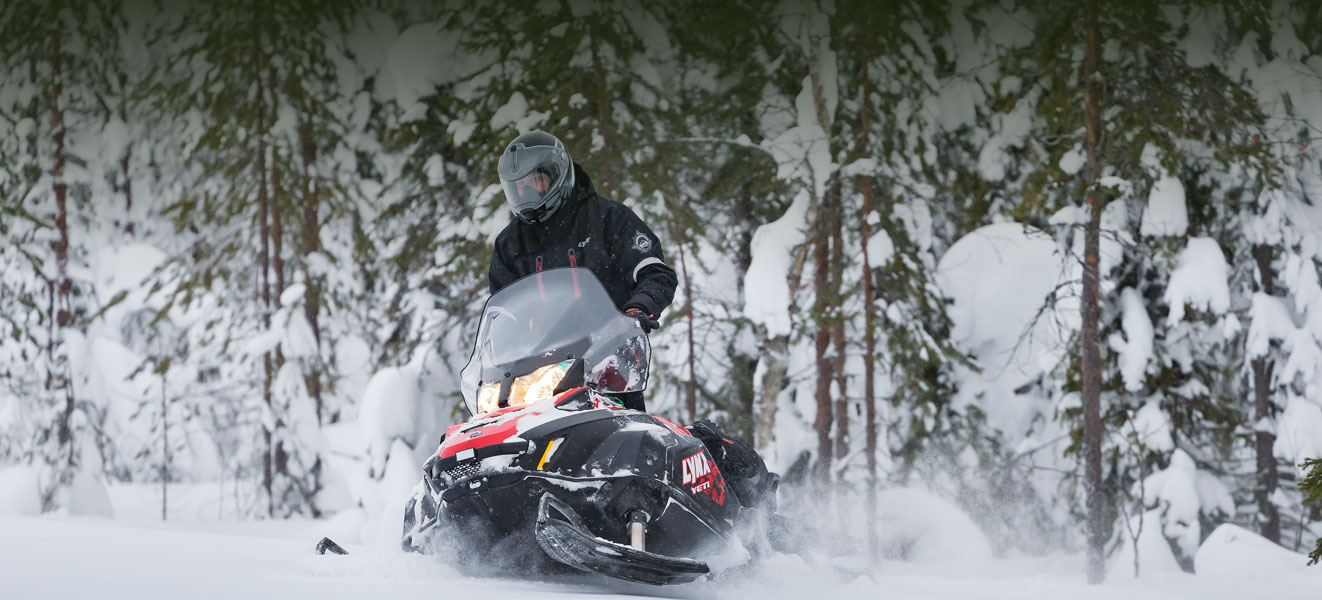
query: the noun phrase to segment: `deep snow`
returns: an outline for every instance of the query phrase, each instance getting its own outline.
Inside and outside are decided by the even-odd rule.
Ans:
[[[989,561],[942,566],[925,563],[884,562],[870,574],[857,574],[793,556],[777,556],[752,571],[722,580],[661,589],[582,577],[548,582],[539,581],[465,578],[431,558],[384,549],[350,546],[350,556],[315,556],[311,549],[326,523],[310,521],[156,523],[147,521],[129,522],[49,515],[37,518],[0,517],[0,595],[13,600],[75,598],[196,599],[277,598],[358,599],[371,598],[590,598],[663,597],[692,598],[879,598],[896,599],[957,598],[1023,600],[1067,598],[1083,600],[1121,598],[1126,600],[1247,598],[1302,599],[1322,596],[1322,569],[1305,569],[1298,556],[1273,547],[1271,553],[1256,551],[1251,539],[1239,545],[1233,541],[1253,534],[1239,530],[1211,536],[1220,543],[1214,559],[1218,572],[1200,576],[1164,572],[1135,581],[1117,574],[1099,588],[1084,585],[1080,556]],[[1235,564],[1250,564],[1265,577],[1245,577]]]

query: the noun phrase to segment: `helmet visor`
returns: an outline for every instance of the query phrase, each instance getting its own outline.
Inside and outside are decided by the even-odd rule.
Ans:
[[[510,209],[517,213],[534,210],[546,204],[548,198],[556,187],[558,177],[554,166],[540,166],[528,174],[511,181],[507,180],[501,181]]]

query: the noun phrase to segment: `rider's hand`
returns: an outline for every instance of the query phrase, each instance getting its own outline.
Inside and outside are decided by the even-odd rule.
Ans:
[[[647,313],[642,309],[638,307],[628,307],[624,310],[626,316],[636,319],[647,334],[659,327],[659,323],[657,319]]]

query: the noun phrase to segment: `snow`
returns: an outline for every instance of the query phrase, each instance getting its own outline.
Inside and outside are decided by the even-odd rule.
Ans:
[[[451,120],[447,125],[447,130],[453,137],[454,144],[461,145],[467,142],[476,130],[477,123],[460,119]]]
[[[1076,144],[1075,146],[1063,154],[1057,163],[1059,167],[1066,175],[1076,175],[1086,162],[1086,157],[1082,150],[1081,144]]]
[[[1164,175],[1155,182],[1149,194],[1147,208],[1143,214],[1140,233],[1145,236],[1184,236],[1188,229],[1188,215],[1183,183],[1177,178],[1169,175]]]
[[[1218,526],[1203,542],[1194,558],[1195,572],[1210,580],[1255,580],[1264,585],[1272,585],[1285,581],[1307,582],[1315,590],[1322,589],[1322,570],[1306,567],[1307,557],[1287,550],[1252,532],[1233,524],[1228,523]]]
[[[1082,225],[1087,224],[1090,220],[1090,211],[1087,206],[1079,205],[1068,205],[1061,208],[1049,218],[1048,223],[1051,225]]]
[[[291,358],[302,357],[312,357],[318,354],[316,335],[302,310],[291,311],[287,321],[287,327],[280,345],[284,355]]]
[[[1265,356],[1269,350],[1271,341],[1290,339],[1296,327],[1289,308],[1281,298],[1258,292],[1253,294],[1250,312],[1250,322],[1249,335],[1246,347],[1251,358]]]
[[[365,75],[376,75],[387,62],[393,45],[399,34],[398,28],[388,14],[376,9],[363,9],[353,20],[353,25],[345,43],[354,56],[354,61]]]
[[[511,96],[507,103],[498,108],[491,117],[489,124],[492,130],[498,131],[513,123],[522,119],[527,115],[529,106],[528,102],[524,95],[520,92],[516,91]]]
[[[1322,406],[1301,397],[1291,397],[1285,407],[1285,411],[1278,416],[1277,436],[1272,452],[1277,458],[1293,464],[1301,463],[1303,459],[1322,457]]]
[[[1129,433],[1133,434],[1136,442],[1140,443],[1148,450],[1163,452],[1172,450],[1174,446],[1170,433],[1172,428],[1169,418],[1156,400],[1148,400],[1135,414],[1132,420],[1133,429]]]
[[[1214,532],[1198,553],[1198,575],[1153,572],[1136,581],[1124,578],[1119,564],[1103,586],[1085,585],[1080,555],[954,564],[887,561],[870,570],[833,563],[820,556],[772,555],[750,573],[733,572],[723,580],[659,588],[573,575],[534,580],[514,572],[507,578],[467,578],[433,557],[402,553],[398,549],[345,543],[349,556],[313,555],[315,541],[339,526],[331,521],[151,523],[48,517],[40,518],[0,517],[5,544],[0,545],[0,581],[4,581],[6,598],[130,598],[149,600],[186,597],[204,600],[317,598],[326,600],[374,598],[479,597],[489,600],[610,599],[660,597],[788,600],[807,597],[854,598],[1009,600],[1077,599],[1082,600],[1228,600],[1251,597],[1315,598],[1320,573],[1302,566],[1303,556],[1263,545],[1241,529]]]
[[[121,305],[107,309],[105,317],[108,323],[118,325],[127,313],[144,306],[159,307],[159,301],[150,302],[150,286],[144,284],[166,259],[166,255],[158,248],[147,244],[131,243],[121,246],[110,246],[88,258],[99,293],[104,296],[101,302],[106,302],[123,292],[125,297]]]
[[[1154,330],[1142,298],[1134,288],[1126,288],[1121,292],[1122,324],[1125,335],[1126,343],[1120,354],[1120,367],[1126,389],[1132,392],[1140,390],[1143,385],[1146,368],[1153,355]]]
[[[359,421],[367,443],[366,451],[372,462],[373,468],[378,471],[384,467],[388,452],[394,440],[401,439],[413,442],[416,432],[416,422],[419,417],[417,405],[419,372],[416,366],[388,367],[377,372],[370,378],[363,393]]]
[[[1032,128],[1035,103],[1028,99],[1021,99],[1011,113],[994,117],[996,121],[995,132],[983,147],[978,158],[978,170],[983,179],[990,182],[997,182],[1006,178],[1008,165],[1012,162],[1009,153],[1009,148],[1022,146],[1025,138]]]
[[[926,199],[919,197],[907,202],[895,205],[892,209],[892,217],[903,225],[909,238],[920,250],[927,251],[931,249],[934,240],[933,221],[931,207]],[[920,193],[925,191],[930,193],[930,190],[920,190]]]
[[[42,505],[39,476],[36,469],[26,466],[13,466],[5,468],[0,468],[0,517],[25,516],[35,516],[41,514]]]
[[[985,226],[956,241],[938,262],[936,279],[944,294],[953,300],[947,311],[952,322],[951,338],[961,350],[975,357],[983,367],[981,373],[970,373],[960,391],[964,402],[975,403],[988,413],[990,423],[1006,432],[1022,432],[1027,428],[1035,410],[1030,399],[1013,391],[1053,368],[1063,355],[1069,319],[1060,306],[1048,307],[1048,298],[1064,280],[1066,263],[1051,235],[1016,223],[1004,223]]]
[[[410,27],[398,35],[391,45],[383,66],[384,76],[377,86],[382,87],[393,86],[393,90],[381,90],[386,97],[392,97],[404,112],[400,118],[403,123],[425,117],[427,108],[421,99],[434,93],[439,85],[467,74],[464,70],[456,66],[454,57],[457,41],[454,37],[446,35],[437,23],[422,23]],[[361,48],[373,48],[389,39],[392,27],[381,18],[371,22],[367,30],[360,31]]]
[[[880,545],[910,561],[921,562],[937,562],[968,565],[989,561],[992,556],[990,545],[982,532],[962,510],[948,500],[926,491],[912,488],[890,488],[877,493],[878,528],[881,533]]]
[[[439,155],[431,155],[426,161],[423,168],[426,175],[428,185],[434,187],[438,187],[446,183],[445,163],[443,158]],[[458,141],[458,136],[456,133],[456,143],[462,143]]]
[[[1190,556],[1196,551],[1200,537],[1200,527],[1199,516],[1202,505],[1198,493],[1196,482],[1197,469],[1191,457],[1182,450],[1176,449],[1172,454],[1167,468],[1148,477],[1145,483],[1143,499],[1146,505],[1156,506],[1162,518],[1156,521],[1148,521],[1154,528],[1160,526],[1164,536],[1183,552],[1184,556]]]
[[[1119,579],[1149,578],[1156,574],[1170,574],[1183,572],[1161,528],[1162,510],[1154,509],[1143,512],[1142,516],[1134,515],[1124,518],[1119,532],[1120,546],[1107,560],[1110,573]],[[1137,561],[1137,574],[1135,571]]]
[[[883,229],[878,229],[872,233],[872,237],[868,241],[866,248],[870,264],[875,267],[885,265],[892,257],[894,253],[894,245],[888,233]]]
[[[751,243],[752,260],[745,277],[746,300],[743,313],[752,321],[765,327],[769,336],[787,335],[791,329],[789,310],[791,298],[787,278],[791,265],[793,248],[804,239],[803,223],[810,199],[806,193],[801,193],[781,217],[775,221],[759,227],[754,233]]]
[[[1190,238],[1187,245],[1179,254],[1176,267],[1172,273],[1164,298],[1170,309],[1167,322],[1169,326],[1183,319],[1186,305],[1196,309],[1221,314],[1229,310],[1230,298],[1227,276],[1228,268],[1222,250],[1214,239],[1203,237]]]

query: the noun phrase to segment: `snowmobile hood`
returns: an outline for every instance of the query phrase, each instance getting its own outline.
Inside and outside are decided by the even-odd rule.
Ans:
[[[467,422],[450,426],[437,452],[439,459],[454,456],[463,451],[514,442],[521,443],[528,441],[520,435],[536,428],[558,420],[592,411],[601,418],[608,418],[612,411],[625,410],[617,401],[580,387],[562,393],[555,397],[529,405],[509,407],[496,412],[477,415]]]

